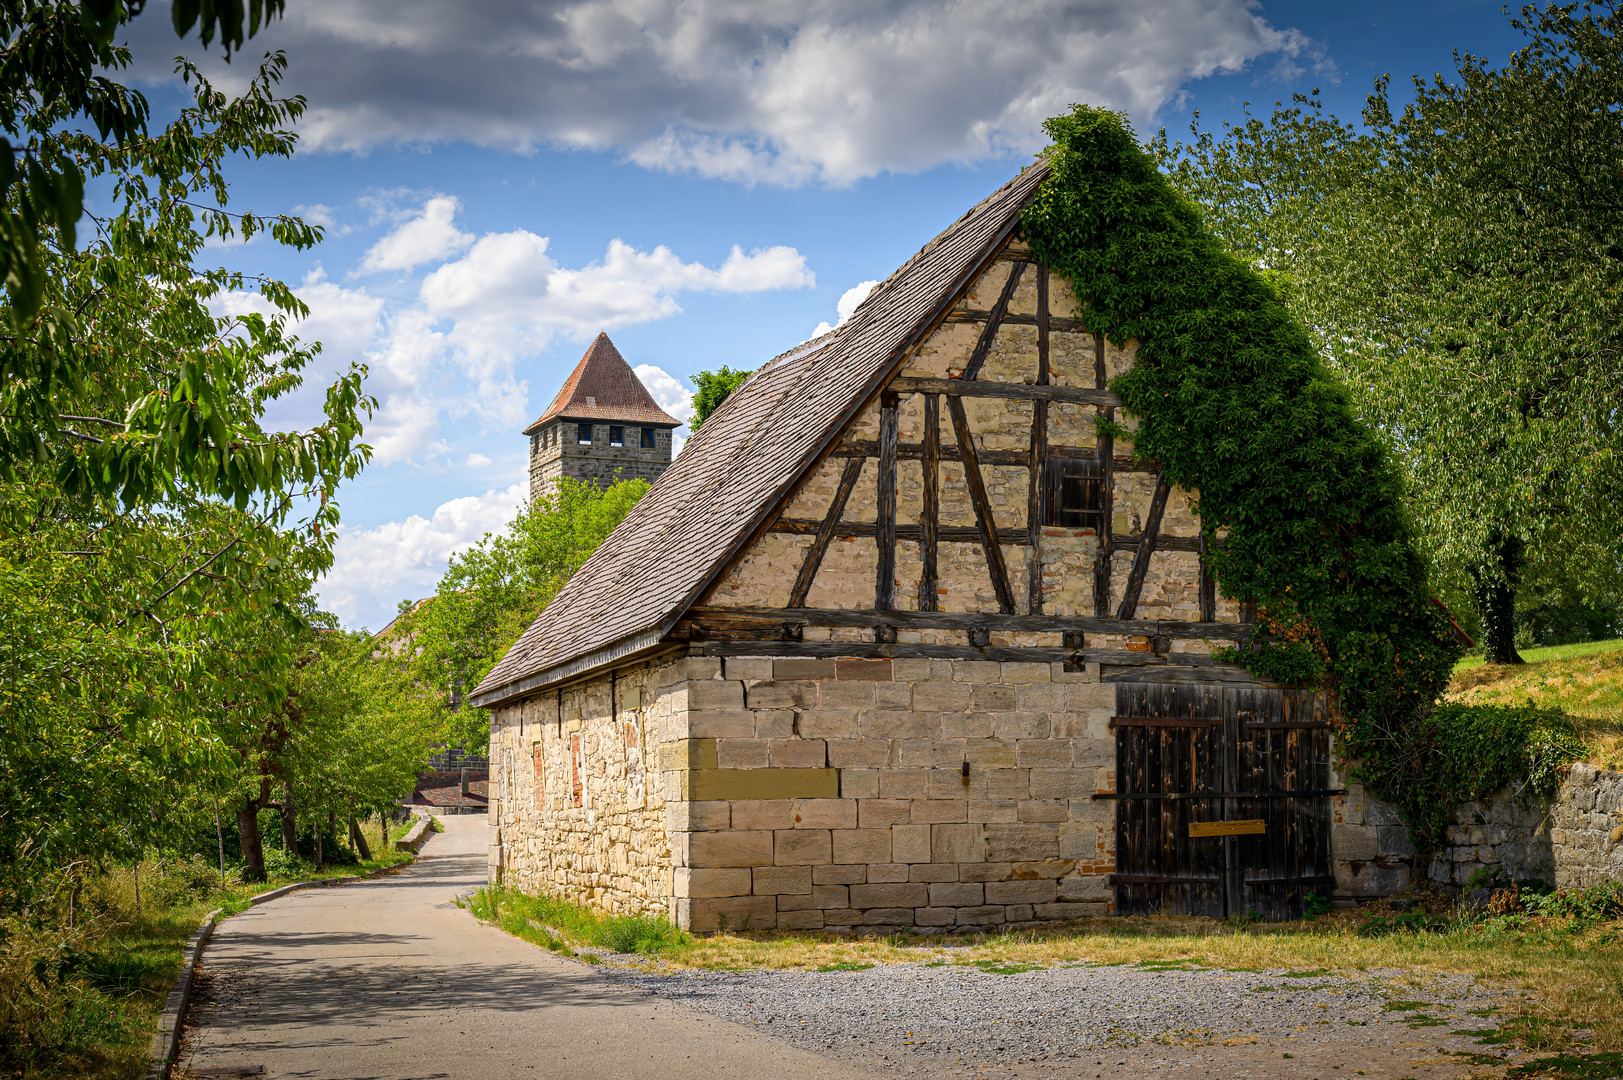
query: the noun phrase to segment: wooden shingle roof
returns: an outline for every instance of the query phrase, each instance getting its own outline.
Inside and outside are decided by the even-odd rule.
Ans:
[[[652,648],[742,551],[904,359],[908,350],[931,333],[959,294],[971,283],[1017,226],[1019,213],[1048,171],[1041,161],[1027,168],[959,219],[875,289],[843,325],[768,361],[712,414],[637,506],[573,577],[469,697],[475,706],[490,706]]]
[[[614,420],[651,426],[677,427],[681,423],[660,408],[604,331],[600,332],[584,354],[546,411],[523,431],[525,435],[532,435],[544,424],[555,418]]]

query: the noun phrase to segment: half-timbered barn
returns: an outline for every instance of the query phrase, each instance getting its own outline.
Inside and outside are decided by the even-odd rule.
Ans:
[[[1018,215],[1046,174],[1039,161],[971,210],[881,284],[841,327],[767,361],[704,425],[636,509],[545,610],[470,699],[492,712],[492,880],[625,912],[665,913],[688,929],[988,927],[1118,912],[1291,915],[1309,893],[1346,897],[1391,889],[1406,877],[1402,828],[1338,784],[1323,699],[1261,682],[1212,654],[1250,634],[1249,612],[1221,596],[1208,569],[1192,494],[1167,484],[1108,420],[1133,428],[1108,386],[1135,353],[1082,329],[1079,297],[1021,243]]]

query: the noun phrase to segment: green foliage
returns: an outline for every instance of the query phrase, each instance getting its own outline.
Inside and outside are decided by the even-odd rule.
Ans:
[[[438,695],[419,704],[434,710],[476,686],[649,488],[645,481],[620,481],[603,490],[594,483],[565,479],[537,495],[502,533],[491,534],[452,559],[433,597],[397,622],[391,641],[379,650],[399,657],[400,674]],[[480,751],[488,741],[487,717],[475,710],[461,710],[445,719],[448,744]]]
[[[1584,748],[1568,718],[1558,710],[1531,707],[1471,706],[1442,703],[1412,727],[1399,773],[1386,779],[1386,794],[1398,807],[1419,845],[1441,841],[1449,816],[1463,802],[1484,800],[1500,788],[1510,787],[1530,798],[1546,799],[1554,795],[1564,775],[1564,767],[1579,756]]]
[[[563,951],[565,944],[555,935],[562,934],[576,942],[620,952],[654,956],[677,954],[694,942],[692,936],[671,924],[665,917],[633,916],[608,916],[581,905],[549,897],[535,896],[497,886],[477,889],[468,906],[479,919],[499,925],[508,932],[557,951]]]
[[[1523,888],[1520,892],[1520,906],[1529,914],[1546,918],[1570,920],[1578,927],[1586,927],[1602,921],[1623,919],[1623,882],[1612,881],[1584,888],[1532,891]]]
[[[1081,107],[1047,122],[1051,173],[1022,217],[1035,256],[1071,280],[1085,303],[1080,320],[1118,342],[1137,341],[1137,363],[1111,385],[1140,424],[1132,435],[1137,456],[1156,461],[1169,481],[1198,494],[1203,531],[1216,550],[1213,565],[1226,596],[1259,604],[1262,639],[1234,658],[1259,674],[1297,682],[1321,682],[1336,693],[1343,712],[1344,752],[1364,760],[1364,774],[1385,797],[1393,797],[1413,758],[1412,730],[1423,723],[1460,653],[1431,597],[1427,573],[1402,503],[1402,486],[1378,439],[1354,416],[1345,392],[1327,372],[1308,336],[1267,281],[1204,228],[1194,207],[1172,187],[1117,114]]]
[[[725,401],[727,397],[754,372],[747,370],[734,370],[724,364],[714,372],[703,370],[692,376],[692,380],[697,389],[693,402],[693,414],[689,422],[690,430],[697,431],[701,424]]]
[[[1583,585],[1587,600],[1615,602],[1623,533],[1623,435],[1615,405],[1623,396],[1623,261],[1616,239],[1623,230],[1623,135],[1614,113],[1623,92],[1623,19],[1614,3],[1528,7],[1511,23],[1526,34],[1526,46],[1498,67],[1464,54],[1452,79],[1415,80],[1413,103],[1394,114],[1385,79],[1376,83],[1359,129],[1325,113],[1317,96],[1305,96],[1216,136],[1197,130],[1185,146],[1159,139],[1157,148],[1177,187],[1204,207],[1210,224],[1229,248],[1267,271],[1353,393],[1358,412],[1382,429],[1411,478],[1406,496],[1440,567],[1477,595],[1483,629],[1499,659],[1513,660],[1511,592],[1518,584],[1554,577]]]
[[[26,333],[36,316],[55,331],[67,325],[46,300],[52,232],[71,250],[82,213],[85,181],[95,175],[74,145],[82,123],[95,129],[98,139],[120,150],[127,149],[147,137],[148,106],[144,97],[110,76],[129,65],[129,49],[113,44],[120,30],[146,7],[143,0],[11,0],[0,5],[0,40],[7,44],[0,58],[0,163],[0,277],[5,282],[8,320],[15,333]],[[282,15],[285,0],[253,0],[218,3],[214,0],[176,0],[171,9],[175,31],[183,40],[196,27],[205,46],[218,36],[227,57],[272,18]],[[58,370],[44,373],[74,380],[90,374],[80,358],[69,355]]]

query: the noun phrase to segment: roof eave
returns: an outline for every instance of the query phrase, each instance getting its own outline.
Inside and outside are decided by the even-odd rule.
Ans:
[[[594,651],[519,679],[469,696],[468,704],[481,708],[493,708],[533,694],[561,682],[587,675],[598,669],[641,658],[661,649],[669,625],[663,623],[653,628],[628,636]]]

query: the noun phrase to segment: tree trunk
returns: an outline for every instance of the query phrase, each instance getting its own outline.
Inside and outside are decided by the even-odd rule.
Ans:
[[[257,801],[250,801],[239,807],[236,812],[241,850],[244,862],[243,876],[247,881],[261,882],[266,880],[266,874],[261,834],[257,815],[259,807]]]
[[[361,830],[355,817],[351,816],[349,820],[349,827],[351,838],[362,861],[370,861],[372,857],[368,844]]]
[[[1496,537],[1490,542],[1485,564],[1473,570],[1475,602],[1482,627],[1486,659],[1489,663],[1508,664],[1521,664],[1525,662],[1515,647],[1515,595],[1523,560],[1523,544],[1517,537]]]
[[[319,819],[316,819],[313,830],[315,838],[314,845],[314,867],[319,870],[324,864],[324,831],[320,826]]]
[[[285,782],[280,814],[283,848],[291,854],[297,855],[296,807],[291,781]]]

